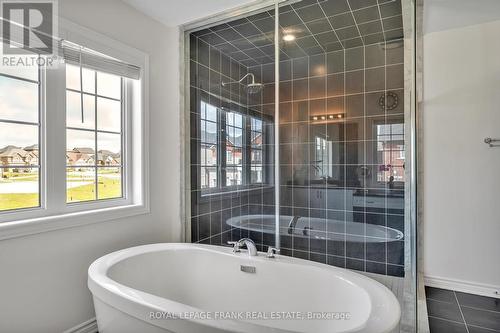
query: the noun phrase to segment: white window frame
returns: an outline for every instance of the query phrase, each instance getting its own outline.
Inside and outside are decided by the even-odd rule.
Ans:
[[[124,148],[122,153],[123,167],[123,198],[73,203],[66,203],[66,100],[65,65],[41,72],[40,121],[40,207],[0,212],[0,240],[24,236],[32,234],[105,221],[131,216],[149,213],[149,142],[147,133],[149,133],[149,94],[148,89],[149,59],[147,54],[60,17],[59,26],[59,37],[141,68],[141,79],[137,81],[125,80],[123,100],[125,107],[123,126]],[[57,110],[54,112],[44,112],[47,110]]]

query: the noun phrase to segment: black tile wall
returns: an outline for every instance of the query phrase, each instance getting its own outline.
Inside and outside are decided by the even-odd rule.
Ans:
[[[379,164],[383,164],[377,153],[378,136],[374,126],[384,124],[403,123],[403,52],[398,48],[389,48],[377,44],[282,61],[279,67],[286,73],[280,80],[280,144],[281,188],[280,208],[283,216],[301,216],[306,224],[291,237],[284,232],[281,239],[281,245],[285,252],[293,256],[364,271],[397,276],[404,276],[404,238],[387,240],[375,237],[369,226],[376,226],[387,232],[399,231],[404,234],[404,199],[402,183],[396,188],[392,188],[387,181],[380,181]],[[315,137],[325,138],[330,142],[333,155],[327,166],[331,171],[328,181],[318,177],[315,160]],[[274,67],[267,65],[249,66],[249,72],[269,78],[264,90],[269,92],[257,108],[274,108]],[[390,110],[380,104],[380,99],[389,91],[398,96],[398,106]],[[343,119],[332,121],[313,121],[312,117],[326,116],[332,114],[342,114]],[[359,237],[353,237],[348,232],[349,224],[360,227]],[[364,181],[360,175],[360,169],[370,169],[369,174]],[[304,227],[312,228],[317,233],[304,236]],[[317,236],[319,232],[335,240],[328,240]]]
[[[262,104],[263,94],[248,95],[241,84],[233,84],[222,88],[222,82],[238,80],[248,72],[248,68],[240,62],[206,43],[209,38],[200,38],[195,35],[190,35],[190,110],[191,166],[191,238],[192,242],[217,245],[227,245],[227,241],[249,236],[248,232],[232,228],[226,223],[230,218],[250,214],[274,214],[274,194],[272,189],[256,189],[249,191],[237,191],[230,193],[202,193],[200,186],[199,164],[200,140],[200,113],[199,106],[202,100],[218,107],[226,107],[244,114],[251,113],[257,116],[261,109],[248,107],[248,103]],[[258,243],[259,251],[264,249],[263,240],[268,238],[264,237],[262,233],[252,233],[252,238]],[[263,78],[260,73],[256,74],[256,81],[261,82]],[[241,29],[240,33],[245,34],[246,29]],[[219,33],[226,34],[222,29]],[[267,78],[269,83],[273,79]]]
[[[404,124],[403,48],[391,42],[390,48],[383,40],[402,37],[401,10],[399,0],[386,3],[374,0],[308,0],[281,8],[280,23],[283,33],[293,32],[297,39],[293,42],[280,44],[280,157],[281,183],[280,213],[287,218],[301,216],[291,235],[286,227],[280,232],[282,254],[347,268],[387,275],[404,276],[404,182],[390,182],[386,155],[377,149],[384,144],[384,133],[377,133],[377,125]],[[273,31],[274,27],[273,12],[266,12],[194,33],[190,39],[191,59],[191,154],[192,168],[191,209],[192,241],[223,246],[228,241],[251,236],[261,250],[274,245],[274,234],[231,227],[226,223],[229,218],[244,215],[273,215],[275,210],[273,188],[204,195],[199,186],[199,102],[204,100],[221,107],[229,105],[243,113],[251,112],[270,116],[274,115],[275,100]],[[248,72],[253,73],[257,81],[265,85],[259,94],[247,95],[242,85],[221,86],[221,82],[239,79]],[[329,155],[320,157],[316,154],[318,138],[328,145]]]

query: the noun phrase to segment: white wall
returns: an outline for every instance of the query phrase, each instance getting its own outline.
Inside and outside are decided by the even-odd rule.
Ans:
[[[9,333],[24,332],[50,333],[61,332],[94,317],[91,295],[86,286],[87,268],[92,261],[105,254],[119,249],[146,243],[180,240],[179,208],[180,204],[179,185],[179,113],[178,32],[176,28],[167,28],[118,0],[59,0],[59,15],[149,54],[150,58],[150,140],[151,214],[116,221],[112,221],[25,237],[0,241],[0,331]]]
[[[485,137],[500,137],[500,38],[500,21],[487,23],[431,33],[424,36],[424,120],[423,124],[424,142],[424,180],[424,273],[427,278],[441,278],[451,283],[458,280],[455,286],[488,293],[500,288],[500,148],[489,148],[483,141]]]

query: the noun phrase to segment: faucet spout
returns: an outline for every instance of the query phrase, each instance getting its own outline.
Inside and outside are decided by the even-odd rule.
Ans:
[[[255,244],[254,241],[248,238],[243,238],[238,241],[234,242],[228,242],[228,244],[233,245],[233,252],[240,252],[240,248],[242,247],[246,247],[248,251],[249,256],[257,256],[258,252]]]
[[[296,226],[297,223],[300,218],[300,216],[295,215],[291,220],[288,226],[288,234],[292,235]]]

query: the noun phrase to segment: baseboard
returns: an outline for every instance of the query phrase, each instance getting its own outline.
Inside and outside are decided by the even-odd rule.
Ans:
[[[425,276],[424,278],[424,282],[426,286],[458,291],[473,294],[491,297],[500,298],[500,286],[489,285],[460,280],[437,277]]]
[[[64,333],[96,333],[98,332],[98,328],[96,320],[96,318],[92,318],[78,325],[63,332]]]

